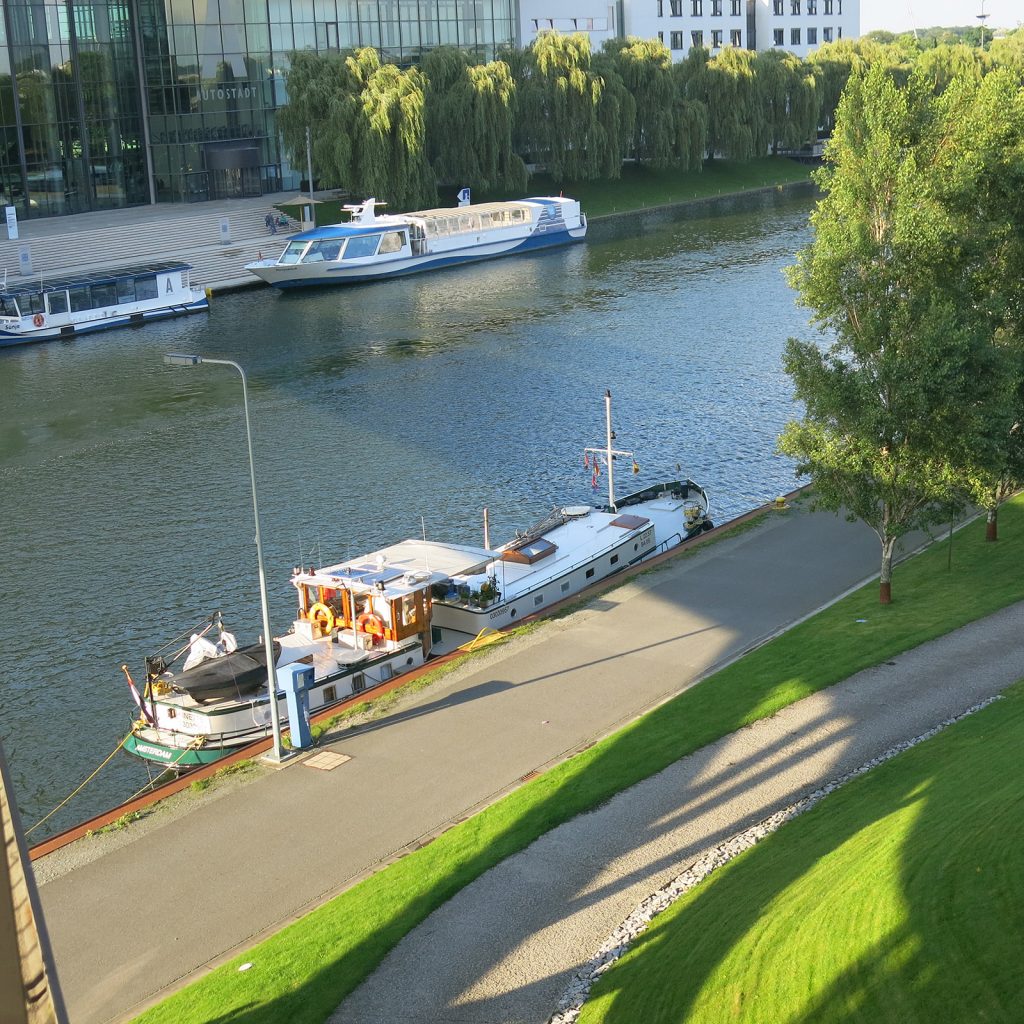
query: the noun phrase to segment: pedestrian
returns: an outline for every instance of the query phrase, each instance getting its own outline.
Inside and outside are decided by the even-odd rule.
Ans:
[[[277,230],[276,222],[273,213],[267,213],[265,217],[265,224],[270,234],[276,234]]]

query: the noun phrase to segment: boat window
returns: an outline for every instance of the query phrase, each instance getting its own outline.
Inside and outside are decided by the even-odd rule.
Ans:
[[[47,294],[47,302],[50,314],[65,313],[68,311],[68,296],[66,291],[55,291]]]
[[[329,239],[311,243],[306,253],[300,260],[302,264],[325,261],[337,261],[344,239]]]
[[[278,264],[293,264],[298,263],[302,253],[307,245],[307,241],[292,241],[288,245],[278,260]]]
[[[150,275],[141,277],[135,279],[135,292],[137,301],[155,299],[159,297],[159,293],[156,276],[154,275]]]
[[[19,314],[16,303],[13,297],[3,296],[0,299],[0,315],[7,316],[18,316]]]
[[[405,231],[397,231],[384,234],[379,249],[379,254],[399,252],[404,247],[406,240]]]
[[[375,254],[381,234],[372,234],[352,237],[348,240],[343,259],[350,259],[371,256]]]
[[[91,308],[90,290],[88,286],[81,286],[69,289],[70,307],[73,312],[84,311]]]
[[[18,302],[23,316],[31,314],[44,312],[43,293],[20,294]]]
[[[91,304],[93,308],[99,308],[113,306],[117,305],[117,290],[114,282],[99,284],[95,284],[91,286]]]
[[[136,300],[136,291],[134,278],[123,278],[118,280],[116,284],[117,292],[117,301],[120,303],[134,303]]]

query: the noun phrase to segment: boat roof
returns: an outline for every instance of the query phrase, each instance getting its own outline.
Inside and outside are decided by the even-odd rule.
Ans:
[[[317,227],[291,236],[290,241],[302,242],[346,237],[374,233],[391,228],[404,226],[415,220],[428,220],[454,216],[466,213],[488,213],[513,207],[541,204],[549,206],[576,201],[561,197],[531,197],[527,199],[474,204],[458,207],[435,208],[403,214],[376,215],[372,221],[364,223],[355,221]]]
[[[351,560],[307,572],[295,573],[292,583],[334,588],[344,587],[359,593],[376,589],[379,582],[392,595],[404,594],[455,575],[479,572],[498,555],[497,551],[456,544],[408,539]]]
[[[0,291],[3,296],[13,296],[58,290],[86,285],[109,283],[129,277],[139,277],[179,270],[192,270],[192,265],[181,261],[163,261],[115,268],[46,279],[40,282],[38,278],[3,287]]]

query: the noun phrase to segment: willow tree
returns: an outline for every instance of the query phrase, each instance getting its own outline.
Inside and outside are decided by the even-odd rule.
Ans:
[[[621,177],[623,163],[630,155],[630,149],[637,112],[637,102],[623,81],[614,58],[603,49],[593,56],[592,69],[602,82],[601,94],[597,110],[598,127],[598,177],[607,180],[615,180]]]
[[[754,64],[760,108],[759,129],[754,138],[760,138],[773,153],[780,148],[795,149],[816,136],[818,108],[814,79],[806,63],[786,51],[771,50],[757,53]]]
[[[581,33],[566,35],[553,31],[546,31],[539,34],[527,51],[519,69],[518,88],[523,101],[519,137],[532,161],[543,164],[556,181],[593,179],[599,176],[605,137],[598,114],[603,86],[603,80],[591,70],[591,53],[588,35]]]
[[[976,81],[981,81],[987,70],[988,61],[981,49],[960,45],[940,45],[923,51],[917,58],[915,64],[917,70],[931,82],[933,90],[936,94],[943,92],[954,78],[972,78]]]
[[[680,73],[687,98],[703,102],[707,112],[707,148],[709,160],[717,155],[741,161],[764,154],[758,144],[763,136],[754,67],[755,53],[728,46],[713,59],[707,60],[704,48],[693,47]]]
[[[616,72],[634,102],[635,116],[629,143],[630,155],[639,163],[648,163],[661,169],[674,163],[675,141],[674,107],[677,93],[670,52],[662,42],[631,37],[624,40],[608,40],[602,50],[611,60]]]
[[[780,450],[796,459],[798,475],[810,475],[818,504],[864,520],[876,533],[881,545],[880,601],[889,603],[895,545],[908,531],[943,521],[969,453],[986,446],[996,420],[991,413],[1005,390],[1005,373],[987,323],[972,310],[973,280],[957,266],[963,219],[951,205],[946,179],[957,127],[952,92],[936,98],[925,77],[914,73],[902,88],[879,63],[865,74],[852,75],[839,105],[835,132],[826,150],[826,165],[815,175],[824,194],[811,218],[815,236],[788,275],[827,340],[827,346],[789,339],[784,365],[805,408],[803,419],[789,423],[779,441]]]

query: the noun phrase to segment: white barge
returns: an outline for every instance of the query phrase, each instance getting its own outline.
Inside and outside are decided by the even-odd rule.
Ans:
[[[588,226],[578,201],[562,197],[538,197],[518,201],[489,203],[392,215],[378,215],[375,208],[384,205],[371,198],[358,205],[345,207],[353,216],[347,223],[315,228],[293,236],[279,257],[259,260],[245,266],[247,270],[267,283],[279,288],[366,282],[582,241]]]
[[[187,314],[209,309],[209,301],[204,291],[190,284],[190,264],[175,261],[133,266],[64,277],[0,285],[0,346],[76,336],[83,333],[145,322],[154,319]]]
[[[638,469],[632,453],[612,449],[610,394],[606,394],[607,438],[604,447],[586,449],[584,459],[594,485],[607,474],[609,503],[605,508],[582,505],[557,508],[546,519],[493,550],[485,532],[483,547],[409,539],[354,559],[319,567],[296,567],[290,581],[297,591],[298,611],[290,631],[274,641],[275,671],[301,661],[313,667],[313,682],[305,689],[311,715],[348,701],[467,643],[486,631],[504,629],[548,609],[592,585],[712,527],[707,493],[690,479],[655,484],[617,501],[613,492],[616,460]],[[183,636],[146,660],[146,683],[140,687],[125,673],[141,714],[124,746],[129,753],[177,771],[207,764],[269,734],[271,718],[264,644],[238,650],[231,635],[220,630],[217,645],[205,637],[220,625],[216,615],[186,642]],[[287,721],[286,699],[279,687],[276,694],[281,722]],[[180,670],[175,664],[188,655]]]

